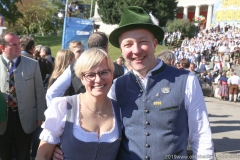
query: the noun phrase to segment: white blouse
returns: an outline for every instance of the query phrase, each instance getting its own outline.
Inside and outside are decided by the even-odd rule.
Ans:
[[[67,116],[67,102],[66,97],[57,97],[52,100],[50,107],[44,112],[46,119],[44,123],[42,125],[43,130],[41,134],[40,133],[40,138],[41,140],[51,144],[56,144],[60,143],[60,137],[63,133]],[[73,126],[73,136],[79,140],[86,142],[113,142],[118,139],[118,127],[115,118],[115,113],[113,108],[113,112],[114,118],[113,121],[113,127],[110,131],[102,133],[101,134],[99,138],[98,139],[98,134],[95,132],[88,132],[86,131],[80,126],[79,121],[79,107],[77,107],[75,119]],[[79,95],[77,99],[77,104],[79,104]]]

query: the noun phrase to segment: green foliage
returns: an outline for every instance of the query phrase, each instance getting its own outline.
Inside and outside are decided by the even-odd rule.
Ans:
[[[99,7],[98,12],[103,22],[107,24],[118,24],[120,21],[120,16],[119,16],[122,12],[122,8],[116,4],[120,3],[119,2],[111,0],[99,0],[97,1],[98,7]]]
[[[60,50],[61,50],[62,36],[47,36],[43,37],[34,37],[35,45],[39,45],[48,46],[51,48],[52,54],[55,58],[57,52]]]
[[[146,0],[148,1],[146,7],[143,6],[144,9],[149,12],[153,12],[152,13],[159,21],[159,25],[161,26],[165,26],[168,20],[173,20],[175,17],[177,5],[177,1],[175,0]]]
[[[123,0],[119,1],[107,0],[98,0],[98,4],[99,8],[98,12],[104,23],[111,24],[117,24],[119,23],[124,9],[128,6],[139,6],[145,9],[148,13],[151,12],[158,19],[160,23],[159,25],[161,26],[165,26],[168,19],[174,19],[177,6],[177,4],[176,0],[137,0],[139,1],[133,0]]]
[[[177,19],[173,21],[171,20],[170,20],[167,22],[165,30],[169,32],[173,32],[178,30],[178,28],[181,32],[183,36],[193,37],[195,32],[196,32],[196,26],[191,22],[187,19]]]
[[[8,22],[9,25],[14,24],[15,24],[15,23],[19,17],[22,17],[22,15],[18,10],[17,5],[16,7],[16,3],[21,2],[21,0],[1,0],[0,3],[0,14],[2,14],[7,22]]]
[[[62,28],[63,20],[58,19],[57,14],[59,10],[64,10],[64,5],[58,0],[50,0],[52,1],[46,0],[20,0],[23,2],[21,3],[17,3],[18,10],[22,15],[22,17],[18,18],[18,19],[15,26],[8,26],[8,30],[11,31],[15,32],[20,35],[24,34],[41,33],[42,35],[46,32],[54,32],[58,30],[62,30]]]

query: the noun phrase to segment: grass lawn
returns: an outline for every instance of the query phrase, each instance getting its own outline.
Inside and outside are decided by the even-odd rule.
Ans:
[[[61,50],[62,38],[61,36],[47,36],[45,37],[34,37],[35,43],[35,45],[39,45],[48,46],[51,48],[52,54],[55,58],[57,51]]]
[[[44,46],[49,46],[51,48],[52,54],[55,58],[57,51],[61,50],[62,38],[61,36],[47,36],[45,37],[34,37],[35,41],[35,45],[40,45],[40,44]],[[116,60],[117,58],[121,56],[121,50],[113,46],[109,43],[109,54],[112,60]],[[162,51],[167,49],[169,48],[161,45],[158,45],[156,51],[155,55],[156,55]]]

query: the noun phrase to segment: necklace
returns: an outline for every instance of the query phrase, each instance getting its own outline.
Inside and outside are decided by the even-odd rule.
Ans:
[[[106,109],[107,111],[107,107],[103,110],[99,111],[95,111],[89,108],[88,105],[86,105],[85,101],[83,99],[83,95],[81,95],[81,99],[84,105],[88,110],[97,115],[101,115]],[[109,99],[107,99],[106,106],[108,105],[109,101]]]

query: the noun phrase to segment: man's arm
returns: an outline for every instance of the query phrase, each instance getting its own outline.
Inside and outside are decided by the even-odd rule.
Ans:
[[[219,69],[218,68],[218,64],[215,64],[213,70],[214,71],[218,71]]]
[[[213,160],[214,149],[212,139],[212,135],[210,126],[208,118],[208,115],[204,98],[199,82],[196,77],[191,73],[190,72],[187,81],[185,93],[185,104],[188,116],[189,136],[190,143],[193,151],[194,157],[195,155],[194,160],[197,158],[196,155],[203,156],[210,156],[205,159],[212,160]]]
[[[43,122],[45,118],[44,116],[44,112],[47,107],[46,106],[46,101],[44,97],[45,93],[45,92],[42,79],[40,69],[38,62],[36,62],[36,66],[34,72],[34,87],[35,93],[32,94],[35,94],[36,98],[37,110],[37,125],[41,124],[42,120]]]
[[[107,96],[112,99],[115,100],[117,100],[115,91],[115,87],[117,79],[116,78],[113,82],[113,83],[109,91]]]
[[[232,77],[228,78],[227,82],[229,86],[231,83],[231,78]]]
[[[211,69],[207,66],[209,65],[205,65],[205,68],[207,71]]]
[[[44,60],[45,63],[44,64],[46,72],[46,73],[50,75],[53,71],[53,64],[48,61],[45,59]]]
[[[47,105],[48,106],[50,106],[50,104],[53,98],[58,97],[62,97],[67,89],[70,87],[71,83],[71,75],[70,64],[69,67],[64,71],[62,75],[60,75],[57,79],[51,86],[47,91],[46,95]]]

